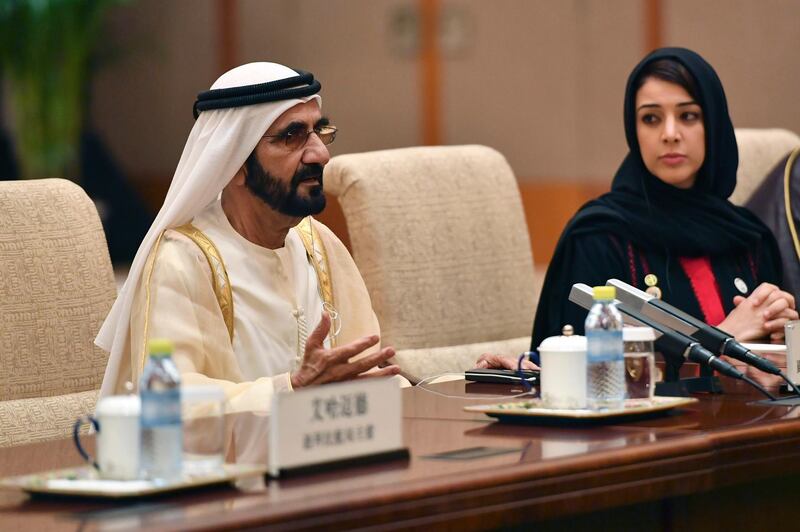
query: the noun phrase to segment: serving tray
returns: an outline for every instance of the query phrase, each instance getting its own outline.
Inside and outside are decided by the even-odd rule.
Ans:
[[[225,464],[221,470],[210,472],[185,474],[176,480],[108,480],[99,478],[95,469],[89,466],[61,469],[4,478],[0,479],[0,487],[20,489],[30,493],[69,496],[118,499],[147,496],[235,481],[242,478],[264,475],[267,467],[260,465],[236,464]]]
[[[556,409],[546,407],[540,399],[534,399],[494,404],[465,406],[464,410],[471,412],[483,413],[503,421],[514,421],[518,422],[533,421],[554,421],[563,420],[574,422],[622,421],[626,418],[637,418],[666,412],[673,409],[697,403],[697,398],[685,397],[667,397],[657,396],[652,399],[626,399],[622,409],[605,409],[601,410],[581,409]]]

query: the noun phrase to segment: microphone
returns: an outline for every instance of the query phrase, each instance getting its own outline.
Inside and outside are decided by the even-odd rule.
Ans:
[[[724,374],[737,379],[744,379],[744,375],[732,365],[725,361],[720,359],[710,352],[693,338],[675,330],[639,313],[622,302],[615,300],[616,306],[627,318],[626,323],[648,326],[662,334],[658,339],[659,349],[666,356],[684,358],[708,366]],[[570,291],[569,300],[587,309],[591,307],[593,303],[592,288],[582,283],[575,283]]]
[[[657,341],[660,351],[667,357],[681,357],[710,367],[723,374],[746,382],[757,389],[771,400],[777,399],[762,386],[745,375],[728,362],[720,359],[693,338],[681,332],[674,330],[667,326],[628,307],[618,300],[614,300],[619,311],[628,317],[630,323],[640,324],[652,327],[661,334]],[[575,283],[570,291],[569,300],[588,310],[593,303],[592,290],[588,285],[581,283]]]
[[[593,291],[591,287],[583,283],[575,283],[572,287],[568,299],[585,309],[590,310],[594,302]],[[627,314],[623,313],[623,321],[626,325],[637,326],[649,326],[644,323],[639,321]],[[618,309],[621,302],[617,299],[615,299]]]
[[[616,288],[618,297],[624,304],[646,316],[684,334],[695,338],[707,349],[715,353],[723,354],[743,362],[769,374],[782,376],[781,370],[770,361],[755,354],[735,340],[733,336],[690,315],[651,295],[617,279],[608,279],[607,284]]]

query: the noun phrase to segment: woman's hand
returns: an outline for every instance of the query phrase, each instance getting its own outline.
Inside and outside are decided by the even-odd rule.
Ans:
[[[734,308],[718,327],[731,334],[740,342],[752,341],[768,337],[774,341],[781,341],[784,336],[784,326],[788,321],[798,319],[794,297],[790,294],[769,283],[761,283],[748,298],[741,296],[734,297]]]
[[[489,353],[485,353],[480,356],[475,365],[475,368],[480,369],[506,369],[516,371],[518,368],[518,357],[507,356]],[[522,370],[533,370],[540,369],[526,357],[522,362]]]

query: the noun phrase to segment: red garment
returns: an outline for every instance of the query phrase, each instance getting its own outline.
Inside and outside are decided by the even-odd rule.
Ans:
[[[691,284],[694,293],[698,301],[706,323],[715,326],[719,325],[726,317],[722,303],[721,294],[717,280],[712,269],[710,259],[706,257],[687,258],[683,256],[679,261]]]

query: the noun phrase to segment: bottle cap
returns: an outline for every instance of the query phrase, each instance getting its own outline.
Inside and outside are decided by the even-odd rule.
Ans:
[[[596,300],[610,300],[615,299],[616,295],[616,288],[613,286],[594,286],[593,289],[593,298]]]
[[[173,343],[171,340],[162,338],[149,339],[148,346],[148,351],[151,357],[156,357],[171,356],[174,349]]]

